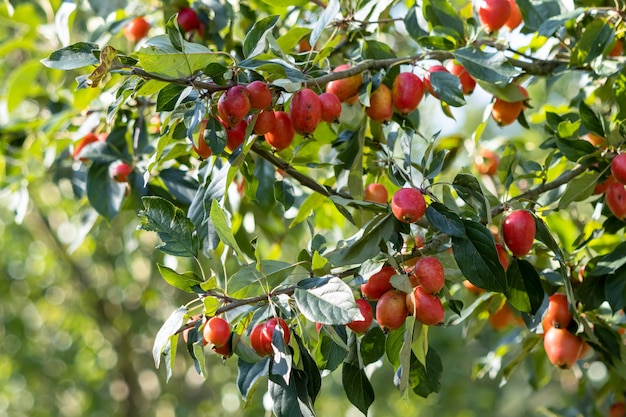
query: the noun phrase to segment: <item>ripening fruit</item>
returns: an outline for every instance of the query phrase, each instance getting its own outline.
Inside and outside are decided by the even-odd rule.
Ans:
[[[229,323],[221,317],[211,317],[205,324],[203,330],[203,337],[207,344],[211,344],[216,347],[221,347],[227,344],[230,338],[231,329]]]
[[[251,347],[261,356],[266,356],[272,353],[271,346],[271,340],[270,343],[270,350],[269,352],[265,350],[266,343],[265,339],[263,335],[263,330],[265,327],[265,323],[259,323],[255,325],[250,334],[250,339]]]
[[[305,136],[312,134],[315,130],[321,119],[322,107],[318,96],[312,89],[304,88],[293,95],[290,105],[290,116],[293,128],[297,133]]]
[[[405,301],[409,314],[413,314],[416,319],[422,323],[428,325],[439,325],[443,323],[445,314],[443,306],[439,297],[434,294],[430,294],[424,290],[420,285],[414,288],[413,292],[406,295]]]
[[[503,330],[507,328],[510,324],[514,322],[515,318],[514,312],[507,304],[503,304],[497,311],[489,315],[488,320],[493,329],[497,331]]]
[[[504,26],[505,26],[511,31],[518,27],[522,22],[522,16],[521,11],[517,5],[515,0],[508,0],[510,7],[510,15]]]
[[[212,154],[212,150],[206,142],[205,139],[205,130],[209,120],[207,119],[203,119],[200,124],[200,130],[198,140],[198,144],[197,148],[193,142],[192,144],[192,148],[197,155],[203,159],[209,158]]]
[[[608,412],[607,417],[626,417],[626,402],[624,401],[619,401],[610,405]]]
[[[76,161],[78,159],[83,162],[86,162],[87,158],[80,158],[79,156],[83,148],[88,145],[92,143],[97,142],[100,140],[98,136],[91,132],[90,132],[83,136],[74,146],[73,153],[73,157]]]
[[[619,39],[618,38],[610,51],[609,50],[608,56],[613,57],[617,57],[622,56],[623,52],[623,40]]]
[[[425,88],[433,97],[438,98],[440,97],[434,92],[434,91],[430,81],[430,77],[432,73],[437,72],[444,72],[449,73],[448,69],[445,67],[441,65],[432,65],[428,70],[424,76],[424,78],[423,83]]]
[[[367,201],[374,202],[382,204],[387,204],[388,200],[388,193],[386,188],[383,184],[377,183],[370,183],[365,187],[364,196],[364,200]]]
[[[416,75],[410,72],[402,72],[394,80],[392,87],[392,99],[395,109],[401,114],[405,115],[415,110],[423,98],[424,92],[424,85],[421,79]]]
[[[369,300],[378,300],[383,294],[392,289],[392,286],[390,282],[391,277],[396,274],[396,270],[390,266],[385,266],[379,271],[371,276],[367,282],[361,285],[361,292],[364,297]]]
[[[288,114],[283,111],[275,111],[275,125],[270,131],[265,134],[265,139],[268,144],[279,151],[285,149],[290,146],[294,139],[295,133],[291,120]]]
[[[124,182],[128,182],[128,176],[133,172],[133,168],[129,164],[119,161],[111,165],[111,177],[116,181],[121,183]]]
[[[454,60],[449,60],[446,64],[446,68],[451,74],[455,75],[459,78],[462,88],[463,94],[466,95],[472,94],[475,88],[476,84],[475,80],[467,71],[464,66],[463,66]]]
[[[567,297],[564,293],[555,293],[549,297],[549,303],[542,320],[544,334],[550,327],[565,328],[569,325],[572,319],[572,315],[569,309]]]
[[[335,94],[341,102],[345,102],[355,96],[358,96],[359,91],[362,84],[362,77],[360,74],[356,74],[347,78],[330,81],[326,86],[326,92]],[[332,72],[339,72],[347,70],[352,67],[348,64],[343,64],[336,67]]]
[[[125,37],[131,42],[135,43],[144,38],[147,34],[151,26],[145,19],[144,17],[140,16],[130,21],[124,28],[123,32]]]
[[[626,219],[626,189],[624,185],[618,182],[613,182],[608,185],[605,192],[605,200],[606,204],[615,217],[621,220]]]
[[[402,188],[395,193],[392,198],[391,205],[392,211],[395,217],[402,222],[407,223],[415,223],[426,213],[426,203],[421,192],[412,188]]]
[[[610,166],[611,173],[616,180],[622,184],[626,184],[626,153],[620,153],[612,159]]]
[[[427,256],[419,259],[413,269],[409,273],[409,278],[413,287],[421,286],[424,291],[429,294],[438,293],[443,287],[445,282],[444,269],[439,259],[431,256]]]
[[[601,182],[596,184],[592,193],[596,195],[605,193],[609,185],[617,182],[610,174],[608,177]]]
[[[376,320],[381,328],[386,332],[397,329],[402,326],[408,314],[406,303],[406,293],[393,289],[386,292],[381,296],[376,305]]]
[[[371,95],[370,98],[370,106],[365,108],[365,112],[368,117],[373,120],[381,123],[390,121],[393,115],[393,111],[392,92],[386,85],[381,83]]]
[[[189,327],[182,331],[182,336],[183,340],[187,345],[189,338],[189,332],[194,328],[196,323],[194,323],[194,327]],[[201,319],[201,315],[198,314],[193,316],[188,320],[186,324],[188,324],[192,322],[196,322]],[[206,342],[203,338],[203,345],[206,345]]]
[[[261,337],[263,344],[264,350],[270,355],[273,351],[271,344],[274,332],[275,333],[277,325],[280,325],[283,333],[283,340],[286,346],[290,340],[290,331],[288,326],[286,322],[281,318],[270,318],[265,324],[262,330]]]
[[[532,214],[525,210],[518,210],[509,214],[504,220],[502,226],[502,233],[504,242],[509,250],[517,257],[525,256],[531,249],[535,238],[536,230],[535,220]]]
[[[188,32],[194,30],[200,29],[202,24],[196,12],[192,9],[188,7],[184,7],[179,10],[177,18],[177,22],[180,27],[184,32]]]
[[[231,352],[230,347],[228,343],[227,343],[220,347],[214,346],[211,348],[213,352],[222,356],[225,358],[229,356],[230,356]]]
[[[245,86],[237,85],[230,88],[219,98],[217,107],[220,118],[230,126],[234,126],[241,122],[248,114],[251,108],[249,93]]]
[[[544,348],[551,363],[561,369],[569,369],[578,359],[583,346],[583,341],[580,337],[573,334],[562,328],[550,327],[544,336]]]
[[[319,95],[319,99],[321,106],[321,119],[326,122],[331,123],[338,123],[342,110],[341,102],[337,96],[332,93],[326,92]]]
[[[373,310],[371,306],[366,300],[362,299],[357,299],[356,303],[361,313],[364,318],[363,320],[356,320],[349,323],[347,325],[351,330],[358,334],[365,333],[370,327],[373,321],[374,315]]]
[[[468,280],[466,279],[462,281],[462,282],[465,288],[469,290],[471,293],[476,294],[481,294],[485,292],[485,290],[475,285]]]
[[[588,141],[588,142],[597,147],[605,145],[605,138],[596,134],[592,132],[589,132],[581,137],[581,139]]]
[[[219,120],[224,128],[225,128],[227,136],[226,149],[232,152],[244,143],[246,137],[245,135],[247,126],[247,122],[244,120],[240,121],[237,125],[233,126],[228,126],[223,120]]]
[[[260,110],[270,108],[272,103],[272,94],[268,86],[265,82],[257,80],[247,85],[246,88],[249,94],[250,106],[253,109]]]
[[[276,119],[274,110],[270,109],[262,109],[258,114],[253,130],[254,133],[258,135],[264,135],[273,129],[276,123]]]
[[[491,176],[496,174],[499,162],[499,158],[497,154],[491,150],[483,148],[480,152],[474,159],[474,164],[477,170],[480,174],[487,175]]]
[[[492,111],[492,116],[493,118],[499,126],[506,126],[512,124],[519,116],[525,106],[525,101],[509,102],[499,98],[496,98],[493,104]],[[521,93],[527,98],[528,94],[525,88],[519,85],[518,87]]]
[[[495,244],[498,255],[499,262],[500,262],[504,270],[507,271],[509,266],[509,255],[508,253],[502,244],[498,243]]]
[[[497,31],[505,25],[509,18],[511,13],[511,7],[508,0],[481,0],[478,11],[479,20],[487,32],[490,33]]]

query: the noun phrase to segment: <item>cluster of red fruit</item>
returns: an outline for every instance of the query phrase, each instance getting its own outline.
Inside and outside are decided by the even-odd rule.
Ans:
[[[622,220],[626,219],[626,153],[620,153],[612,159],[610,166],[611,175],[594,191],[597,193],[605,192],[605,201],[610,210],[618,219]]]

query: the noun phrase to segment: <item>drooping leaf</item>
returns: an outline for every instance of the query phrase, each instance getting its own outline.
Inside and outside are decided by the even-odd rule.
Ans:
[[[246,58],[250,58],[260,54],[266,50],[266,38],[278,21],[279,17],[278,15],[271,15],[256,21],[248,33],[247,33],[243,43],[243,53]]]
[[[188,311],[186,307],[182,306],[172,312],[157,333],[153,346],[152,352],[154,361],[157,368],[160,366],[161,355],[170,343],[170,337],[175,334],[178,329],[182,326],[185,315]]]
[[[287,384],[282,377],[270,373],[268,387],[268,391],[273,401],[273,411],[276,417],[315,417],[312,400],[309,395],[307,383],[307,376],[305,372],[294,368]]]
[[[432,202],[428,207],[426,211],[426,216],[431,225],[439,231],[448,235],[463,238],[466,236],[463,222],[458,215],[448,209],[444,204],[437,202]]]
[[[605,284],[605,297],[614,312],[616,312],[626,307],[626,267],[621,267],[614,272],[614,273],[607,276]]]
[[[339,0],[330,0],[322,13],[319,17],[310,35],[309,40],[310,45],[314,46],[317,42],[325,28],[337,15],[340,11],[340,4]]]
[[[316,363],[319,369],[323,370],[334,371],[342,364],[348,354],[346,326],[341,325],[337,326],[324,325],[321,329],[319,338],[315,350]]]
[[[409,379],[410,384],[414,392],[418,395],[424,398],[428,397],[432,393],[436,393],[440,391],[441,387],[441,378],[443,371],[443,365],[441,359],[433,347],[429,347],[425,359],[425,364],[422,364],[415,355],[411,356]]]
[[[385,352],[385,335],[379,326],[374,326],[367,331],[362,337],[360,343],[360,353],[362,360],[364,366],[374,362],[381,358]]]
[[[480,214],[485,215],[488,210],[486,199],[479,182],[474,176],[468,174],[460,173],[455,178],[453,182],[453,187],[464,201]]]
[[[307,347],[301,338],[296,334],[293,336],[297,343],[300,354],[300,363],[302,364],[303,372],[307,375],[307,379],[306,379],[308,395],[312,403],[314,403],[321,389],[322,384],[320,372],[313,357],[311,356]]]
[[[538,274],[531,263],[523,259],[515,258],[510,263],[506,273],[507,283],[507,290],[505,294],[510,303],[518,310],[524,312],[529,313],[534,315],[542,304],[544,297],[544,291]]]
[[[62,70],[70,70],[80,68],[91,65],[97,65],[99,60],[94,53],[94,51],[99,51],[100,48],[98,44],[92,43],[80,42],[52,52],[49,56],[40,62],[47,67]]]
[[[374,392],[370,382],[364,370],[359,363],[356,336],[352,333],[349,338],[348,342],[350,350],[345,362],[342,364],[342,384],[348,400],[365,415],[374,400]]]
[[[204,281],[193,272],[186,272],[181,274],[170,268],[166,266],[161,264],[157,264],[160,273],[166,282],[174,287],[182,290],[187,292],[194,293],[194,288],[198,289],[200,284]]]
[[[89,168],[87,175],[87,196],[92,207],[101,215],[109,220],[116,216],[120,210],[123,202],[126,190],[126,184],[120,183],[112,179],[109,173],[109,163],[102,163],[94,162]]]
[[[364,320],[355,301],[351,288],[339,278],[333,277],[326,280],[305,280],[300,282],[294,293],[294,298],[301,313],[309,320],[325,324],[346,324],[355,320]]]
[[[240,260],[244,260],[244,256],[232,232],[232,228],[227,218],[225,210],[220,207],[218,202],[214,198],[211,205],[210,218],[217,234],[222,242],[234,250]]]
[[[260,378],[269,374],[269,358],[266,358],[260,361],[253,363],[246,362],[239,357],[238,364],[238,368],[237,385],[244,401],[246,401],[248,394]]]

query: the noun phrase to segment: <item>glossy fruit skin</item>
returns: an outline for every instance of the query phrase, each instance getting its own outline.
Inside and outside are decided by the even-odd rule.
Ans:
[[[285,149],[290,146],[294,139],[295,133],[291,120],[288,114],[283,111],[275,111],[275,124],[273,128],[265,134],[265,139],[268,144],[279,151]]]
[[[388,192],[386,188],[383,184],[377,183],[370,183],[365,187],[364,196],[365,201],[375,202],[381,204],[387,204],[389,198],[388,196]]]
[[[419,259],[414,268],[409,273],[409,278],[413,287],[421,286],[425,292],[431,294],[438,293],[443,287],[445,282],[444,269],[439,259],[431,256],[427,256]]]
[[[111,175],[113,179],[117,182],[128,182],[128,177],[133,171],[133,167],[125,163],[120,161],[112,164],[111,169]]]
[[[81,162],[85,162],[88,160],[85,158],[80,158],[79,155],[84,147],[92,143],[97,142],[100,140],[98,136],[91,132],[89,132],[84,136],[74,145],[73,154],[73,159],[83,161]]]
[[[197,13],[193,9],[186,7],[179,9],[177,18],[177,22],[181,29],[186,32],[192,31],[200,28],[202,23],[198,17]]]
[[[311,89],[305,88],[295,93],[292,98],[290,105],[290,116],[295,132],[304,136],[312,134],[315,130],[321,119],[322,107],[318,95]]]
[[[390,266],[385,266],[379,271],[371,276],[370,277],[367,282],[361,285],[361,291],[363,296],[369,300],[378,300],[383,294],[392,289],[390,281],[391,276],[396,275],[396,270]]]
[[[497,154],[491,150],[483,148],[480,152],[474,159],[474,164],[477,170],[480,174],[487,175],[491,176],[496,174],[499,163],[499,158]]]
[[[566,328],[570,323],[572,319],[572,315],[569,309],[567,297],[564,293],[556,293],[549,296],[549,304],[543,317],[542,322],[544,333],[551,327]]]
[[[261,339],[263,343],[263,349],[270,354],[274,353],[271,345],[274,332],[276,331],[276,327],[278,324],[281,328],[283,333],[283,340],[285,345],[289,344],[290,338],[290,331],[288,326],[286,322],[281,318],[270,318],[265,324],[262,330]]]
[[[433,97],[438,98],[440,97],[434,92],[434,91],[431,84],[430,79],[431,74],[435,72],[445,72],[449,73],[448,69],[445,66],[441,65],[432,65],[428,70],[424,76],[423,83],[425,88]]]
[[[130,21],[124,28],[123,32],[125,37],[131,42],[137,42],[142,39],[146,36],[151,26],[145,19],[144,17],[140,16]]]
[[[211,317],[205,324],[203,330],[203,336],[208,345],[209,343],[216,347],[221,347],[227,344],[230,338],[231,331],[230,326],[227,321],[220,317]]]
[[[386,292],[381,296],[376,305],[376,320],[381,328],[386,332],[400,328],[408,316],[408,312],[406,304],[406,293],[393,289]]]
[[[244,142],[246,137],[245,134],[247,126],[247,122],[244,120],[240,121],[237,125],[233,126],[228,126],[227,123],[220,119],[220,122],[226,131],[227,137],[226,149],[232,152],[240,146]]]
[[[350,77],[329,82],[326,86],[326,92],[335,94],[341,102],[346,102],[354,96],[358,95],[362,82],[362,77],[359,73]],[[351,68],[351,65],[347,64],[343,64],[336,67],[332,72],[339,72],[347,70]]]
[[[618,401],[610,405],[608,412],[607,417],[626,417],[626,402],[622,401]]]
[[[321,106],[321,119],[326,122],[331,123],[338,123],[342,110],[341,102],[337,96],[332,93],[326,92],[319,95],[319,99]]]
[[[394,193],[391,204],[392,211],[395,217],[402,222],[407,223],[415,223],[426,213],[426,203],[421,192],[412,188],[403,188]]]
[[[464,66],[460,64],[454,60],[449,60],[446,64],[446,68],[451,74],[455,75],[459,78],[462,88],[463,94],[468,95],[472,94],[474,90],[476,85],[476,81],[467,71]]]
[[[249,94],[250,105],[252,109],[260,110],[270,108],[272,104],[272,95],[271,91],[266,83],[262,81],[257,80],[247,85],[246,88]]]
[[[443,323],[445,315],[443,306],[439,297],[433,294],[427,292],[420,286],[416,286],[412,292],[405,297],[405,302],[410,314],[414,314],[415,319],[426,325],[439,325]]]
[[[510,15],[508,19],[504,25],[511,31],[518,27],[522,22],[522,16],[521,11],[518,6],[515,0],[508,0],[510,7]]]
[[[626,184],[626,153],[620,153],[612,159],[610,166],[612,176],[619,182],[622,184]]]
[[[370,328],[374,318],[374,314],[373,310],[371,306],[366,300],[362,299],[357,299],[356,303],[361,313],[364,318],[363,320],[356,320],[351,322],[346,325],[353,331],[358,334],[363,334]]]
[[[203,119],[200,124],[200,130],[198,140],[198,144],[197,148],[192,142],[192,148],[194,151],[200,158],[205,159],[209,158],[212,154],[212,150],[206,142],[205,139],[205,130],[209,120],[207,119]]]
[[[536,232],[536,227],[535,220],[532,214],[525,210],[518,210],[509,214],[504,220],[502,226],[502,232],[504,243],[514,256],[518,257],[522,257],[528,254],[533,244]]]
[[[237,85],[230,88],[219,98],[217,107],[220,118],[230,126],[234,126],[241,122],[247,116],[251,109],[249,93],[245,86]]]
[[[481,0],[478,11],[479,20],[487,32],[490,33],[497,31],[505,25],[509,18],[511,13],[511,7],[508,0]]]
[[[512,124],[515,120],[516,121],[525,106],[525,101],[509,102],[499,98],[496,98],[493,104],[492,111],[492,117],[500,127]],[[525,97],[528,97],[528,92],[521,86],[517,86]]]
[[[392,87],[392,99],[395,109],[401,114],[405,115],[413,111],[417,108],[423,97],[424,93],[424,83],[418,76],[410,72],[402,72],[394,80]]]
[[[270,109],[262,109],[258,114],[253,130],[254,133],[258,135],[264,135],[273,129],[276,124],[276,118],[274,110]]]
[[[605,202],[614,216],[621,220],[626,219],[626,189],[624,185],[618,182],[614,182],[609,184],[606,189],[605,194]]]
[[[273,352],[271,351],[266,351],[265,346],[266,346],[265,339],[263,336],[263,330],[265,327],[265,323],[257,323],[253,328],[250,334],[250,339],[251,347],[261,356],[266,356]],[[270,349],[271,347],[271,341],[270,343]]]
[[[365,112],[368,117],[373,120],[382,123],[390,121],[393,115],[392,91],[384,84],[380,84],[376,90],[370,95],[370,106],[365,108]]]
[[[498,255],[499,261],[505,271],[507,271],[509,266],[509,255],[508,253],[502,244],[498,243],[496,243],[496,248]]]
[[[544,335],[544,348],[551,363],[561,369],[569,369],[578,359],[583,346],[583,342],[581,338],[569,332],[565,329],[555,327],[551,327]]]

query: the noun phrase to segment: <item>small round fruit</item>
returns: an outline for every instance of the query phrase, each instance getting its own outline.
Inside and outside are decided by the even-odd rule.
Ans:
[[[488,33],[491,33],[496,31],[503,27],[510,17],[511,11],[511,7],[508,0],[482,0],[479,5],[478,14],[480,22]]]
[[[569,369],[578,359],[583,346],[583,342],[581,338],[573,334],[562,328],[550,327],[544,336],[544,348],[551,363],[561,369]]]
[[[364,318],[363,320],[356,320],[349,323],[347,325],[351,330],[358,334],[365,333],[370,327],[373,321],[374,314],[373,310],[371,306],[366,300],[362,299],[357,299],[356,303],[361,313]]]
[[[381,328],[386,332],[400,328],[404,322],[408,314],[406,303],[406,293],[393,289],[386,292],[381,296],[376,305],[376,320]]]
[[[515,318],[513,311],[507,304],[503,304],[497,311],[489,315],[488,320],[490,324],[494,330],[498,331],[506,329],[509,325],[513,323]]]
[[[185,32],[187,32],[201,28],[201,22],[196,12],[192,9],[188,7],[184,7],[179,10],[177,18],[177,22],[181,29]]]
[[[270,131],[265,134],[265,139],[268,144],[279,151],[285,149],[290,146],[294,139],[295,133],[291,120],[288,114],[283,111],[275,111],[275,125]]]
[[[396,274],[396,270],[390,266],[385,266],[379,271],[371,276],[370,277],[367,282],[361,285],[362,296],[369,300],[378,300],[383,294],[392,289],[392,286],[390,282],[391,277]]]
[[[220,317],[211,317],[205,324],[203,330],[203,336],[205,341],[216,347],[221,347],[227,344],[230,338],[231,331],[230,326],[227,321]]]
[[[370,98],[370,106],[365,108],[365,113],[372,120],[383,123],[390,121],[393,115],[393,109],[392,94],[390,89],[386,85],[381,83],[371,95]]]
[[[395,217],[402,222],[407,223],[415,223],[426,213],[426,203],[421,192],[412,188],[402,188],[395,193],[392,198],[391,205],[392,211]]]
[[[392,99],[395,109],[401,114],[405,115],[413,111],[417,108],[423,97],[424,93],[424,85],[422,80],[416,75],[410,72],[402,72],[394,80],[392,87]]]
[[[224,121],[220,120],[222,124],[226,131],[227,136],[226,149],[232,152],[244,143],[246,137],[245,135],[247,126],[247,122],[244,120],[240,121],[237,125],[233,126],[228,126]]]
[[[315,130],[321,119],[321,115],[322,109],[319,97],[312,89],[304,88],[293,95],[290,105],[290,118],[295,132],[304,136],[312,134]]]
[[[508,253],[502,244],[496,242],[495,246],[498,254],[498,258],[500,263],[505,271],[507,271],[509,266],[509,255]]]
[[[326,92],[319,95],[319,99],[321,106],[321,119],[326,122],[331,123],[338,123],[342,110],[341,102],[337,96],[332,93]]]
[[[262,81],[257,80],[247,85],[246,88],[249,94],[250,105],[252,109],[260,110],[270,108],[272,103],[272,95],[271,91],[266,83]]]
[[[362,84],[362,75],[357,74],[346,78],[330,81],[326,86],[326,92],[335,94],[341,102],[346,102],[354,96],[358,96],[359,91]],[[339,72],[347,70],[351,68],[351,65],[347,64],[343,64],[336,67],[332,72]]]
[[[286,346],[290,340],[290,331],[288,326],[286,322],[281,318],[271,318],[266,322],[262,332],[262,339],[264,346],[265,351],[270,355],[273,351],[271,344],[272,342],[274,332],[275,333],[278,324],[282,330],[283,336],[283,341]]]
[[[273,129],[276,123],[276,119],[274,110],[270,109],[262,109],[258,114],[253,130],[254,133],[258,135],[264,135]]]
[[[438,293],[443,287],[445,282],[444,269],[439,259],[431,256],[425,256],[427,257],[420,258],[409,274],[409,278],[413,287],[421,286],[424,291],[429,294]]]
[[[428,70],[424,76],[424,78],[423,83],[425,88],[433,97],[438,98],[440,97],[434,92],[432,85],[430,81],[431,74],[437,72],[444,72],[449,73],[449,72],[446,67],[445,67],[441,65],[432,65]]]
[[[491,150],[482,148],[480,152],[474,159],[474,164],[477,170],[480,174],[492,176],[496,174],[499,163],[499,158],[497,154]]]
[[[502,226],[502,233],[504,242],[508,249],[517,257],[522,257],[526,255],[532,247],[535,238],[536,230],[536,225],[535,220],[532,214],[525,210],[518,210],[509,214],[504,220]]]
[[[111,175],[114,180],[121,183],[124,182],[128,182],[128,177],[133,171],[133,167],[128,164],[120,161],[111,165]]]
[[[549,303],[542,320],[544,334],[550,327],[565,328],[569,325],[572,319],[572,315],[569,309],[568,301],[566,295],[562,293],[555,293],[549,297]]]
[[[508,0],[510,7],[510,15],[504,26],[505,26],[511,31],[518,27],[522,22],[522,16],[521,11],[518,6],[515,0]]]
[[[613,182],[608,185],[605,192],[605,200],[606,204],[615,217],[621,220],[626,219],[626,189],[624,185],[618,182]]]
[[[499,98],[496,98],[493,104],[492,113],[491,112],[493,118],[499,126],[506,126],[511,124],[516,121],[525,106],[525,101],[509,102]],[[528,94],[524,87],[518,86],[521,93],[527,98]]]
[[[230,126],[234,126],[241,122],[248,114],[251,108],[249,93],[245,86],[237,85],[230,88],[219,98],[217,107],[220,118]]]
[[[131,42],[137,42],[142,39],[146,36],[151,26],[145,19],[144,17],[140,16],[130,21],[124,28],[123,32],[125,37]]]
[[[266,346],[267,344],[264,336],[263,335],[263,331],[265,327],[265,323],[259,323],[254,326],[250,334],[250,340],[251,346],[259,356],[268,356],[271,352],[271,340],[270,343],[270,351],[266,351]]]
[[[73,153],[73,157],[75,160],[79,160],[86,163],[87,158],[80,158],[80,154],[84,147],[92,143],[97,142],[100,140],[98,136],[91,132],[81,138],[74,146]]]
[[[417,320],[426,325],[439,325],[443,323],[445,315],[443,306],[439,297],[433,294],[427,293],[421,286],[417,286],[412,292],[405,297],[405,301],[409,313],[414,315]]]
[[[386,188],[383,184],[377,183],[370,183],[365,187],[364,196],[365,201],[375,202],[381,204],[387,204],[388,200],[388,192]]]
[[[610,166],[611,173],[616,180],[622,184],[626,184],[626,153],[620,153],[612,159]]]
[[[475,88],[476,84],[475,80],[467,71],[464,66],[463,66],[454,60],[449,60],[446,65],[446,68],[451,74],[455,75],[459,78],[462,88],[463,94],[466,95],[472,94]]]
[[[220,347],[214,346],[211,348],[213,352],[222,356],[225,358],[229,357],[231,354],[230,345],[227,343]]]

